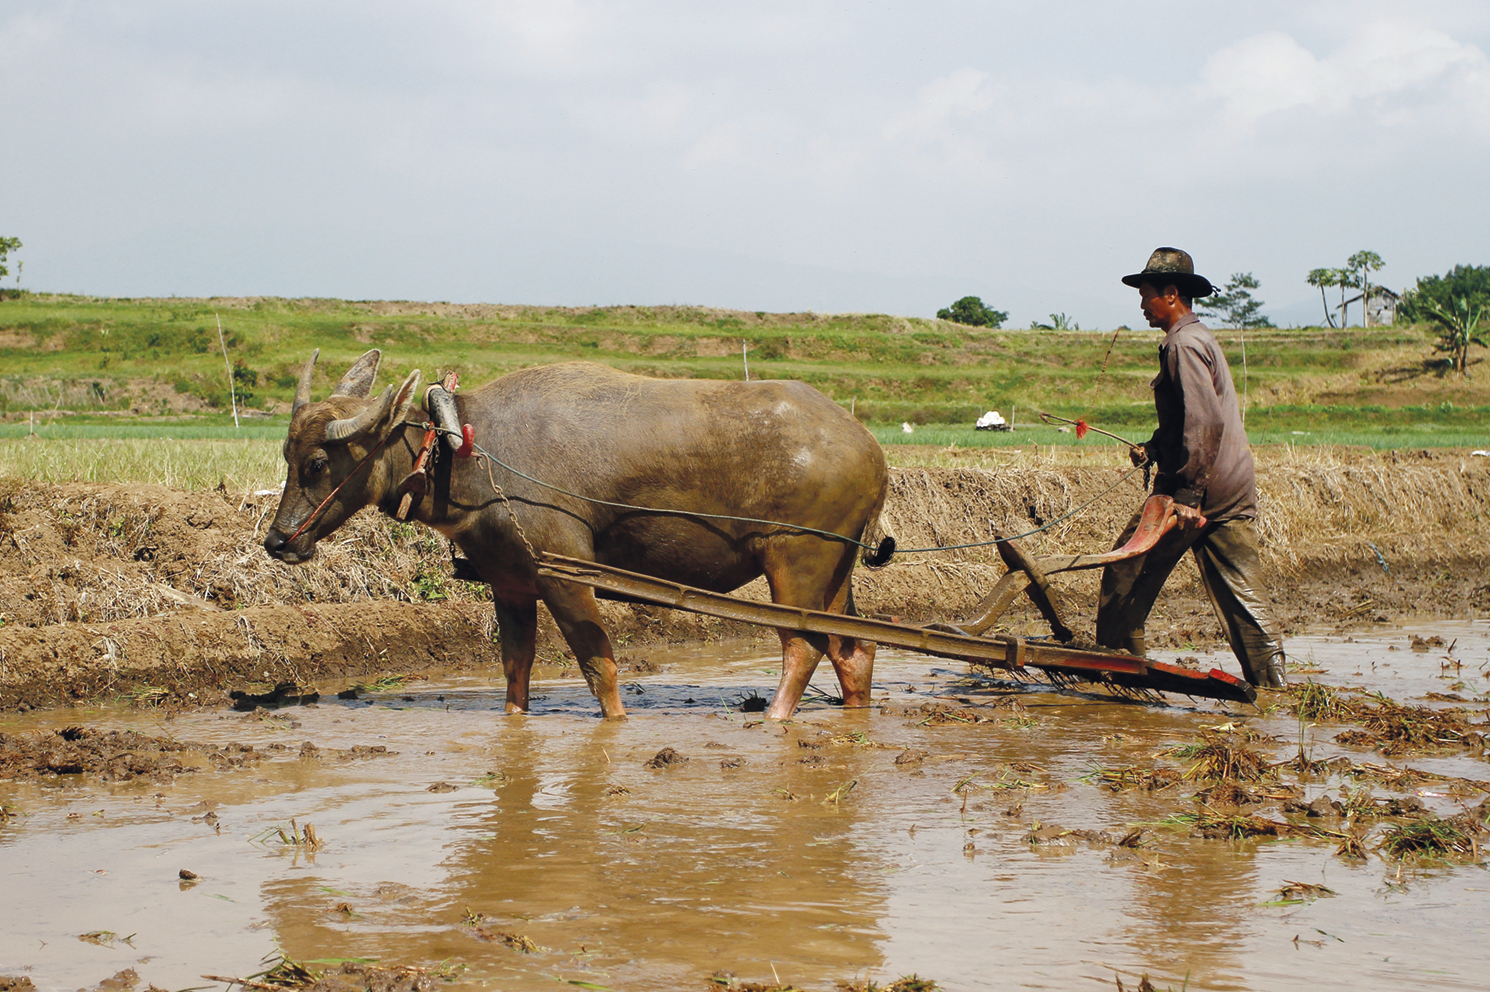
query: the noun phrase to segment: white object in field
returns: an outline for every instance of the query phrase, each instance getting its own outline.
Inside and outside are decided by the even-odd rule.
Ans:
[[[903,433],[910,434],[914,432],[914,427],[908,422],[902,422],[902,429]]]
[[[1490,457],[1490,450],[1475,450],[1471,452],[1471,456],[1475,456]]]
[[[989,411],[976,420],[976,428],[985,429],[1005,424],[1005,419],[1000,415],[998,411]]]

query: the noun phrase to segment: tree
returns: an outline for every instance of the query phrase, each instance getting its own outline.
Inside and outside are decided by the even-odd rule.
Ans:
[[[1462,375],[1466,374],[1468,348],[1471,343],[1487,346],[1487,330],[1481,326],[1487,313],[1486,305],[1461,296],[1453,298],[1447,307],[1432,306],[1432,323],[1438,328],[1440,340],[1436,348],[1450,354],[1453,368]]]
[[[1490,266],[1457,265],[1444,275],[1419,277],[1415,287],[1404,294],[1397,307],[1398,321],[1409,323],[1430,323],[1439,332],[1438,350],[1450,353],[1452,367],[1463,375],[1467,368],[1467,352],[1470,344],[1487,345],[1486,319],[1490,314]]]
[[[1398,303],[1397,314],[1399,322],[1408,323],[1434,322],[1435,311],[1448,309],[1455,298],[1462,298],[1473,304],[1490,307],[1490,266],[1456,265],[1443,276],[1431,275],[1417,279],[1415,287],[1407,291]]]
[[[946,320],[970,326],[998,329],[1007,318],[1009,313],[988,308],[978,296],[964,296],[949,307],[938,310],[936,315],[938,319]]]
[[[1369,308],[1370,272],[1383,268],[1384,263],[1379,255],[1373,251],[1362,250],[1351,255],[1347,261],[1346,268],[1351,274],[1354,285],[1361,289],[1362,319],[1362,327],[1369,326],[1370,312]]]
[[[1260,283],[1249,273],[1233,273],[1227,284],[1224,291],[1204,299],[1201,315],[1220,318],[1228,327],[1242,329],[1273,326],[1270,320],[1260,313],[1263,302],[1252,298],[1251,291],[1260,288]]]
[[[5,264],[7,256],[10,252],[18,251],[22,246],[22,242],[17,238],[0,237],[0,278],[7,276],[9,271]]]
[[[1324,311],[1329,328],[1334,328],[1333,318],[1325,294],[1325,289],[1339,284],[1340,270],[1327,268],[1317,268],[1310,271],[1307,277],[1308,284],[1319,288]]]

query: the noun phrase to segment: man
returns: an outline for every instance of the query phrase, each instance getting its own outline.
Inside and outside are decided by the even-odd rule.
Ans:
[[[1188,549],[1194,554],[1204,586],[1249,683],[1273,688],[1283,685],[1285,659],[1270,608],[1255,584],[1259,574],[1254,465],[1227,362],[1212,332],[1191,312],[1191,301],[1215,291],[1207,279],[1196,274],[1189,254],[1167,246],[1154,251],[1143,271],[1123,278],[1121,282],[1139,290],[1142,310],[1150,325],[1166,332],[1159,350],[1159,373],[1152,383],[1159,426],[1150,440],[1131,453],[1136,465],[1146,457],[1157,465],[1154,493],[1173,496],[1179,523],[1148,554],[1107,567],[1103,572],[1097,620],[1098,644],[1145,655],[1144,624],[1166,579]],[[1136,515],[1116,544],[1121,547],[1132,535],[1139,519]]]

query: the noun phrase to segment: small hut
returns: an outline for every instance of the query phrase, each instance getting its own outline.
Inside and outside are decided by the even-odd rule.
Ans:
[[[1395,323],[1396,308],[1401,296],[1384,286],[1371,285],[1366,294],[1359,294],[1347,300],[1345,305],[1348,313],[1348,307],[1361,301],[1362,295],[1366,296],[1364,327],[1389,326]]]

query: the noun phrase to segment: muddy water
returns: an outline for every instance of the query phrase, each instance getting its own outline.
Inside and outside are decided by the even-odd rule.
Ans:
[[[493,684],[464,677],[413,682],[400,692],[257,714],[202,712],[172,718],[125,708],[50,713],[0,722],[6,733],[84,723],[200,742],[287,746],[254,767],[180,775],[173,784],[0,783],[0,800],[16,814],[0,828],[0,974],[29,974],[41,989],[80,989],[128,966],[163,989],[203,985],[201,974],[248,976],[279,950],[301,960],[366,957],[392,964],[461,965],[463,979],[494,988],[702,989],[716,970],[813,989],[916,972],[948,988],[1111,988],[1114,974],[1197,989],[1364,988],[1485,988],[1490,960],[1490,875],[1479,867],[1402,868],[1374,857],[1361,866],[1332,857],[1333,841],[1205,841],[1155,823],[1193,805],[1182,791],[1110,793],[1090,777],[1095,768],[1150,764],[1160,746],[1193,740],[1199,728],[1237,719],[1282,738],[1279,759],[1301,744],[1317,759],[1337,753],[1333,727],[1303,728],[1290,717],[1181,701],[1161,707],[1023,689],[917,656],[882,654],[875,693],[896,707],[943,699],[990,707],[991,723],[934,725],[879,710],[848,712],[811,700],[794,723],[778,727],[734,708],[745,696],[771,694],[775,661],[757,648],[652,650],[658,671],[628,683],[629,722],[605,725],[578,679],[547,679],[529,717],[505,717]],[[1462,623],[1290,641],[1290,656],[1318,681],[1377,688],[1402,701],[1451,691],[1480,706],[1490,685],[1490,625]],[[1037,824],[1120,834],[1145,823],[1145,845],[1133,851],[1093,839],[1034,846],[1025,839]],[[1305,904],[1264,906],[1288,880],[1326,884],[1338,895]],[[1414,768],[1490,779],[1485,762],[1462,756],[1412,758]],[[266,831],[311,821],[325,845],[310,853]],[[343,759],[330,750],[382,744],[393,756]],[[657,769],[644,764],[666,746],[689,760]],[[1422,801],[1450,813],[1460,800],[1420,788]],[[1458,642],[1414,652],[1410,633]],[[528,954],[501,941],[505,933],[536,944]],[[323,748],[320,758],[300,756],[304,740]],[[826,667],[815,684],[834,688]]]

